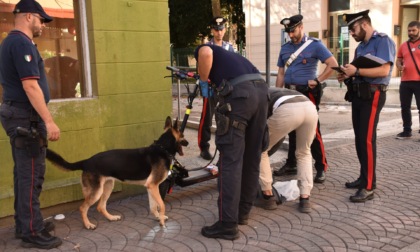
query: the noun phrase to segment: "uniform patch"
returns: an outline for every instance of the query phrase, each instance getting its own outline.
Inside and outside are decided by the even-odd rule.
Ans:
[[[27,62],[31,62],[32,58],[32,56],[30,55],[25,55],[24,58]]]

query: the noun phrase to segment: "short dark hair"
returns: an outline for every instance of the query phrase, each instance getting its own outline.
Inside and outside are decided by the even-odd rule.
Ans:
[[[408,25],[408,27],[412,27],[417,26],[415,27],[420,28],[420,22],[418,21],[411,21]]]

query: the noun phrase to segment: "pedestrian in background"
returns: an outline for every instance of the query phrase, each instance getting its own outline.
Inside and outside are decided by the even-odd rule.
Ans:
[[[3,101],[0,107],[1,123],[10,139],[14,167],[13,172],[14,176],[15,216],[15,238],[22,238],[22,246],[26,248],[34,247],[44,249],[49,249],[57,247],[62,243],[61,239],[48,234],[54,227],[53,222],[44,223],[40,208],[39,198],[44,180],[45,168],[45,160],[47,140],[54,141],[58,140],[60,136],[60,131],[53,119],[47,107],[50,98],[48,85],[44,68],[44,63],[35,44],[32,39],[41,35],[46,23],[51,22],[52,18],[47,15],[39,3],[33,0],[22,0],[14,7],[14,28],[3,41],[0,47],[0,79],[3,90]],[[28,132],[24,135],[18,131],[19,126]]]
[[[296,15],[289,18],[285,18],[280,22],[284,27],[290,38],[290,41],[284,44],[281,48],[277,64],[278,68],[278,73],[276,83],[276,87],[285,87],[289,89],[296,90],[308,97],[316,106],[319,111],[319,105],[322,94],[321,82],[327,79],[333,72],[332,67],[338,66],[336,59],[321,41],[315,38],[309,37],[304,34],[303,19],[303,15]],[[325,173],[328,167],[324,146],[320,129],[320,124],[318,120],[315,138],[311,146],[311,150],[312,156],[315,160],[316,175],[314,181],[316,183],[324,183],[326,178]],[[289,134],[289,146],[288,157],[284,166],[272,174],[278,176],[289,174],[297,174],[296,165],[296,134],[294,131]],[[318,63],[320,61],[326,65],[325,69],[320,75],[316,76]]]
[[[270,99],[267,123],[269,134],[269,144],[268,149],[262,153],[260,169],[260,184],[262,192],[262,198],[257,199],[256,205],[268,210],[273,210],[277,208],[277,202],[272,190],[273,178],[268,152],[277,143],[286,136],[290,131],[296,131],[296,153],[298,186],[300,191],[299,208],[299,212],[308,213],[312,210],[309,199],[313,184],[312,158],[310,150],[315,134],[318,120],[318,116],[315,105],[305,96],[298,91],[279,88],[269,88]]]
[[[409,39],[401,45],[398,51],[397,56],[396,66],[401,73],[401,82],[399,90],[401,107],[401,113],[403,124],[403,132],[397,134],[397,139],[406,139],[412,137],[412,123],[411,106],[413,94],[416,100],[417,109],[420,111],[420,38],[420,21],[411,21],[408,26],[408,33]]]
[[[268,137],[268,133],[266,128],[267,112],[269,98],[267,85],[257,68],[251,62],[241,55],[228,51],[219,46],[213,45],[201,45],[196,49],[195,56],[198,64],[199,82],[204,97],[208,96],[208,79],[211,80],[217,93],[219,101],[215,114],[217,127],[216,132],[216,146],[220,152],[219,163],[218,185],[219,196],[217,201],[219,220],[211,226],[202,227],[201,234],[206,237],[233,240],[239,238],[238,224],[242,225],[247,224],[251,209],[258,192],[259,169],[264,137]]]
[[[210,92],[208,97],[203,97],[203,106],[200,121],[198,132],[198,143],[200,150],[200,155],[203,159],[207,160],[211,160],[212,156],[209,151],[211,135],[212,118],[213,118],[217,101],[217,97],[212,89]],[[228,51],[234,52],[233,46],[229,43],[222,40],[226,31],[226,25],[227,19],[220,16],[212,18],[211,25],[211,32],[213,37],[207,44],[219,46]]]
[[[378,58],[379,66],[373,67],[358,67],[354,62],[341,67],[344,73],[340,73],[336,76],[339,82],[344,81],[349,89],[345,99],[352,102],[352,120],[355,137],[355,145],[357,154],[360,164],[360,172],[359,176],[355,181],[345,183],[346,188],[358,188],[357,192],[349,198],[351,202],[364,202],[374,198],[374,190],[376,187],[376,133],[380,113],[386,101],[386,92],[388,88],[396,53],[395,44],[390,37],[383,33],[379,33],[372,27],[371,20],[368,14],[370,10],[366,10],[361,12],[352,14],[344,14],[343,17],[348,26],[350,35],[354,38],[356,42],[360,42],[355,51],[355,58],[372,55]]]

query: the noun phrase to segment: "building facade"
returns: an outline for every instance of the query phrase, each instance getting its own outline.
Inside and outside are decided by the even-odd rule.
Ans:
[[[61,139],[57,142],[50,142],[48,147],[61,154],[70,162],[87,158],[101,151],[118,148],[132,148],[148,146],[162,133],[166,117],[172,113],[172,86],[169,78],[164,79],[168,74],[166,67],[170,63],[168,0],[139,1],[82,0],[38,0],[48,14],[55,18],[53,22],[47,24],[41,37],[34,39],[45,63],[52,97],[49,107],[61,131]],[[41,208],[81,199],[80,172],[63,172],[47,162],[47,170],[41,196]],[[9,140],[4,131],[0,128],[0,217],[13,215],[13,164]],[[0,1],[0,43],[13,27],[13,9],[18,0]],[[117,184],[115,190],[140,193],[144,188]]]
[[[400,44],[408,39],[407,32],[407,26],[410,21],[419,20],[419,14],[420,0],[301,0],[288,1],[276,0],[243,0],[243,9],[245,13],[247,46],[246,47],[247,56],[260,70],[266,70],[266,51],[265,46],[266,36],[266,2],[269,2],[270,16],[270,38],[269,71],[273,72],[277,72],[277,60],[281,45],[287,40],[287,34],[284,33],[284,28],[279,22],[284,18],[301,13],[304,17],[303,21],[305,33],[310,36],[319,38],[330,50],[336,58],[339,64],[345,64],[351,62],[354,56],[352,55],[357,45],[353,38],[349,37],[348,30],[346,24],[342,18],[344,13],[352,13],[370,9],[369,17],[371,17],[373,26],[377,31],[386,33],[394,40],[398,48]],[[395,69],[393,75],[397,75]]]

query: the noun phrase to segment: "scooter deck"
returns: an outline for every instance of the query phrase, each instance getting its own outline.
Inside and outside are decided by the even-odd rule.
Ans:
[[[188,174],[189,176],[185,178],[182,178],[176,181],[176,184],[182,187],[183,187],[198,183],[212,179],[216,178],[218,175],[219,174],[214,174],[214,175],[207,170],[203,168],[203,169],[196,170],[192,171],[188,171]]]

